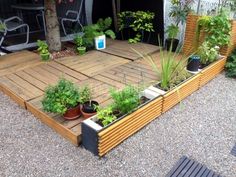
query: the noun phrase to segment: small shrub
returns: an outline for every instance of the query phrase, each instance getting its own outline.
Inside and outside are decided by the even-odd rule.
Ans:
[[[227,61],[225,68],[226,68],[226,75],[227,77],[231,77],[236,78],[236,48],[228,58]]]
[[[44,111],[55,113],[63,114],[70,108],[72,108],[78,105],[78,103],[80,100],[80,96],[79,91],[72,82],[69,81],[64,79],[60,79],[57,85],[53,86],[50,86],[46,89],[44,97],[42,101],[42,103]]]

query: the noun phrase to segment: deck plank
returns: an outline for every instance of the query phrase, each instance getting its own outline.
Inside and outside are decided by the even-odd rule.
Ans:
[[[19,52],[16,52],[11,54],[5,55],[0,57],[0,76],[1,76],[13,73],[33,66],[36,66],[42,63],[40,56],[35,53],[27,51],[23,51]]]
[[[113,40],[107,39],[107,45],[106,49],[100,51],[102,52],[110,54],[124,58],[134,61],[137,60],[141,58],[136,52],[132,50],[132,48],[144,54],[151,54],[159,51],[160,49],[159,47],[154,45],[141,43],[133,44],[129,44],[128,41]]]
[[[97,51],[90,51],[92,52],[88,52],[86,55],[78,57],[71,57],[60,59],[55,62],[57,62],[72,69],[73,70],[77,71],[87,76],[91,77],[96,75],[107,70],[129,62],[131,61],[122,58],[104,53]]]

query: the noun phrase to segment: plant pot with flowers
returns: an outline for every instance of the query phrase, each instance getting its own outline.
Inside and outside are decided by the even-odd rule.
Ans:
[[[97,106],[98,108],[99,104],[97,101],[92,100],[92,96],[91,89],[87,86],[85,86],[85,87],[81,89],[80,94],[80,101],[82,105],[80,106],[81,112],[84,118],[88,118],[93,116],[96,115],[97,111]]]
[[[38,49],[37,49],[39,52],[42,60],[45,61],[49,60],[50,58],[50,53],[49,52],[47,43],[43,41],[39,40],[37,42]]]
[[[73,83],[69,81],[61,78],[55,86],[50,86],[46,89],[45,94],[42,101],[43,109],[44,111],[52,113],[56,113],[62,115],[67,120],[73,120],[79,118],[81,114],[80,109],[80,94],[78,89]]]
[[[80,55],[84,55],[86,52],[86,47],[84,46],[83,37],[79,35],[77,35],[74,40],[74,41],[76,45],[76,49],[79,54]]]

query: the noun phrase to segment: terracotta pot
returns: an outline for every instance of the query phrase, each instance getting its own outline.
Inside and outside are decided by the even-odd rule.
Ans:
[[[80,110],[84,118],[86,118],[86,119],[93,116],[97,114],[97,112],[93,110],[93,109],[90,105],[89,107],[89,102],[85,102],[84,104],[80,106]],[[96,101],[92,101],[91,104],[94,105],[98,106],[99,105]]]
[[[62,116],[67,120],[74,120],[80,117],[81,116],[80,105],[79,103],[76,107],[68,109],[64,115]]]

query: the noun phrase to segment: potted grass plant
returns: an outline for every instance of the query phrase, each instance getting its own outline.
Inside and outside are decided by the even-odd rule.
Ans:
[[[84,118],[88,118],[91,117],[97,113],[97,109],[98,105],[99,105],[97,101],[92,100],[92,96],[91,89],[87,86],[85,86],[85,87],[81,89],[80,94],[80,100],[81,104],[82,104],[80,108],[81,110],[81,112]]]
[[[76,45],[76,49],[79,54],[80,55],[84,55],[86,52],[86,47],[84,46],[83,37],[79,35],[77,35],[74,40],[74,41]]]
[[[73,120],[79,118],[81,114],[80,109],[80,94],[78,89],[73,83],[69,81],[61,78],[55,86],[50,86],[46,89],[45,94],[42,101],[43,109],[44,111],[52,113],[56,113],[62,115],[65,119],[69,120]]]
[[[50,56],[49,49],[48,51],[48,46],[46,42],[39,40],[37,42],[38,49],[36,50],[38,50],[43,61],[45,61],[49,60]]]

